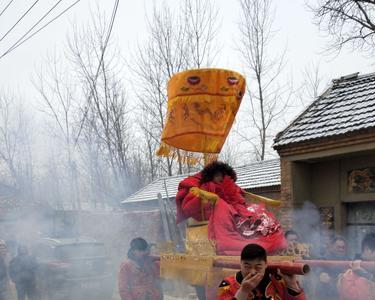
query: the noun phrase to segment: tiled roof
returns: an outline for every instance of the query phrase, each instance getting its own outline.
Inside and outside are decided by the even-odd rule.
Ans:
[[[274,149],[286,145],[342,135],[363,129],[375,127],[375,73],[360,75],[356,73],[332,81],[332,86],[318,98],[300,115],[283,131],[278,134],[274,142]]]
[[[274,186],[280,185],[280,163],[279,159],[274,159],[265,161],[252,163],[250,164],[235,168],[237,175],[237,184],[244,189],[249,189]],[[157,194],[161,193],[163,198],[167,197],[166,192],[166,188],[168,192],[168,197],[174,198],[177,192],[178,185],[181,180],[188,176],[188,174],[178,175],[179,176],[166,177],[158,179],[146,186],[123,201],[121,203],[130,203],[148,201],[157,199]]]

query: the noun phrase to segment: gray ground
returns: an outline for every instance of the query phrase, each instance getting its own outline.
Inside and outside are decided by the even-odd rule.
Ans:
[[[169,282],[164,282],[163,286],[164,296],[164,300],[198,300],[197,295],[196,297],[195,289],[191,286],[185,284],[181,282],[175,281],[167,281]],[[117,292],[116,292],[112,300],[120,300],[120,298]]]

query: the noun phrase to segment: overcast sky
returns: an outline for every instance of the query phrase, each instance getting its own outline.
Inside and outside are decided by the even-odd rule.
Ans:
[[[324,36],[313,22],[313,17],[305,5],[305,0],[276,0],[277,5],[274,26],[278,29],[273,49],[276,54],[283,50],[286,44],[288,49],[286,57],[288,62],[284,75],[289,77],[293,76],[294,85],[298,86],[303,79],[300,72],[310,63],[319,63],[321,72],[328,79],[334,78],[356,72],[364,73],[373,72],[373,61],[362,54],[345,50],[340,55],[327,57],[321,54],[329,37]],[[97,2],[100,8],[109,18],[115,0],[82,0],[62,17],[17,49],[0,60],[0,88],[17,91],[30,103],[38,96],[30,82],[36,67],[40,66],[48,53],[63,51],[67,35],[72,32],[72,23],[84,24],[88,22],[91,10],[95,8]],[[162,4],[163,0],[135,0],[131,1],[120,0],[119,9],[112,36],[119,44],[123,58],[129,60],[129,54],[134,51],[136,42],[141,42],[147,33],[145,20],[146,12],[152,8],[152,3],[158,5]],[[237,0],[215,0],[219,13],[222,26],[219,33],[218,38],[223,47],[215,66],[231,69],[241,72],[242,68],[238,54],[234,46],[238,33],[237,27],[240,15],[240,8]],[[4,53],[24,32],[58,0],[40,0],[27,16],[17,25],[13,31],[0,42],[0,54]],[[35,0],[14,0],[10,7],[0,18],[0,36],[4,35],[8,30]],[[66,0],[61,3],[60,11],[75,1],[76,0]],[[169,0],[164,1],[173,7],[177,7],[179,0]],[[0,12],[9,0],[0,0]],[[252,83],[248,82],[250,88]],[[312,98],[305,101],[310,102]]]
[[[321,52],[327,40],[313,23],[312,15],[306,8],[303,0],[278,0],[274,26],[278,29],[276,49],[282,49],[287,42],[288,51],[287,55],[289,66],[293,68],[294,75],[308,63],[320,61],[322,72],[332,77],[336,77],[358,71],[362,73],[371,72],[373,67],[369,59],[358,53],[345,52],[336,57],[322,57]],[[52,24],[18,49],[0,60],[0,83],[1,87],[18,88],[22,92],[29,88],[28,81],[35,67],[41,63],[48,52],[63,49],[66,36],[71,30],[71,22],[84,23],[88,21],[90,8],[95,6],[95,0],[82,0],[63,17]],[[146,32],[145,18],[146,10],[150,9],[152,1],[134,1],[121,0],[113,34],[114,38],[118,40],[123,56],[127,57],[135,42],[145,36]],[[219,38],[224,44],[223,49],[217,62],[217,66],[241,71],[240,60],[233,46],[236,38],[240,9],[237,0],[214,0],[219,9],[222,25]],[[38,18],[58,0],[40,0],[27,16],[0,44],[1,54],[38,19]],[[35,0],[14,0],[10,7],[0,18],[0,34],[3,35],[14,23],[18,18]],[[100,1],[99,5],[109,16],[114,2],[110,0]],[[60,5],[67,6],[75,1],[65,0]],[[177,6],[178,0],[170,0],[166,3]],[[0,12],[8,1],[2,0],[0,4]],[[156,5],[161,4],[162,0],[155,0]]]

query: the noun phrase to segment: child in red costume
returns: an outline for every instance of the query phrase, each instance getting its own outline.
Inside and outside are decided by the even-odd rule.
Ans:
[[[142,238],[136,238],[131,241],[130,248],[128,254],[128,260],[124,261],[121,265],[118,277],[118,284],[121,300],[159,300],[163,299],[160,282],[159,271],[159,266],[154,262],[153,262],[149,256],[149,247],[147,242]]]
[[[267,255],[265,249],[258,245],[254,244],[250,244],[245,246],[241,253],[241,270],[234,275],[226,278],[220,284],[217,295],[217,300],[264,300],[268,299],[281,300],[305,300],[305,296],[296,279],[296,275],[271,274],[267,268]]]
[[[227,255],[238,255],[241,251],[243,247],[249,243],[257,243],[263,247],[270,253],[280,250],[286,247],[286,241],[279,223],[272,214],[265,209],[264,205],[254,204],[248,204],[245,199],[242,189],[235,183],[236,179],[236,174],[232,167],[222,162],[213,162],[205,167],[202,172],[189,177],[183,180],[179,185],[178,192],[176,197],[177,215],[177,223],[191,217],[198,221],[209,220],[208,230],[209,234],[208,238],[215,241],[217,253]]]
[[[348,270],[343,274],[339,276],[338,286],[338,290],[340,295],[340,300],[371,300],[375,299],[375,274],[372,273],[360,267],[360,261],[354,261],[352,264],[352,268]],[[366,261],[375,261],[375,233],[370,233],[365,236],[362,242],[362,259]]]

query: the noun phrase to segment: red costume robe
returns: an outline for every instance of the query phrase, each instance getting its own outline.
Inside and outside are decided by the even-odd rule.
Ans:
[[[265,248],[269,254],[286,247],[286,241],[282,230],[279,223],[272,214],[265,209],[264,205],[252,204],[247,204],[244,197],[241,188],[228,176],[225,177],[222,183],[208,182],[201,184],[201,174],[199,173],[185,179],[180,182],[176,198],[177,214],[177,223],[191,217],[199,221],[208,220],[208,238],[215,241],[216,245],[217,254],[232,255],[239,255],[245,245],[251,243],[255,243]],[[211,203],[202,203],[200,198],[189,191],[193,187],[197,187],[201,189],[215,194],[219,196],[219,200],[215,204]]]
[[[119,293],[122,300],[159,300],[163,299],[160,286],[159,267],[157,264],[149,259],[146,259],[142,266],[131,259],[129,259],[121,264],[120,270],[118,276],[118,281]]]
[[[338,287],[339,294],[340,296],[340,300],[375,300],[375,278],[374,274],[369,273],[365,271],[360,270],[356,271],[349,269],[344,273],[339,276]]]
[[[254,291],[248,295],[248,300],[304,300],[306,299],[303,291],[302,290],[298,292],[294,290],[287,288],[282,278],[276,275],[271,275],[267,269],[265,275]],[[221,283],[218,290],[217,296],[217,300],[233,300],[236,293],[240,287],[243,279],[242,273],[238,272],[236,275],[225,278]]]

